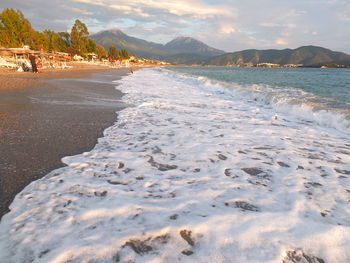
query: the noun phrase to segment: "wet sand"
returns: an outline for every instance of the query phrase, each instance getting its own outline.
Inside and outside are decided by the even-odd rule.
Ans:
[[[88,77],[91,73],[111,71],[112,69],[106,66],[94,65],[85,64],[85,63],[70,62],[66,64],[73,68],[61,69],[47,69],[39,70],[39,74],[34,74],[30,72],[19,72],[12,70],[4,68],[0,68],[0,91],[3,90],[15,89],[37,85],[46,85],[42,80],[47,79],[70,78],[81,78]]]
[[[46,72],[38,74],[28,73],[10,73],[15,83],[21,83],[14,88],[1,81],[9,74],[0,73],[0,121],[0,218],[8,211],[8,207],[17,193],[32,181],[42,177],[52,170],[64,166],[61,162],[62,157],[76,154],[88,151],[94,147],[98,138],[103,135],[103,130],[114,123],[117,117],[116,111],[121,110],[124,106],[119,100],[123,94],[117,90],[112,82],[129,73],[129,70],[110,70],[105,68],[93,69]]]

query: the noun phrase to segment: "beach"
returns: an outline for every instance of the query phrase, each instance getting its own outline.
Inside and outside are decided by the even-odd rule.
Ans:
[[[93,149],[61,158],[65,166],[54,170],[24,188],[11,204],[11,211],[3,216],[0,226],[0,254],[6,258],[6,263],[29,262],[170,262],[219,262],[282,263],[305,262],[316,263],[331,262],[348,263],[349,256],[350,136],[346,119],[338,126],[344,116],[338,113],[339,102],[332,108],[328,99],[329,111],[305,108],[305,100],[324,102],[321,97],[292,88],[258,84],[225,82],[223,77],[240,73],[249,74],[249,69],[218,69],[202,68],[194,69],[162,68],[143,69],[123,77],[114,84],[124,94],[121,99],[127,107],[118,112],[117,121],[106,129]],[[259,70],[272,79],[279,80],[280,72]],[[329,85],[333,71],[319,71],[325,75],[324,85]],[[295,69],[281,72],[299,79],[301,74]],[[347,72],[337,72],[344,82],[348,80]],[[297,104],[299,92],[303,92],[302,103]],[[303,73],[313,76],[318,73],[311,70]]]
[[[0,217],[8,211],[8,207],[16,194],[32,181],[42,177],[52,170],[62,166],[61,158],[90,150],[95,146],[97,139],[103,135],[103,130],[114,123],[118,117],[115,112],[124,107],[120,100],[122,93],[116,89],[112,82],[129,73],[128,69],[115,70],[105,67],[81,64],[75,64],[73,69],[63,70],[47,70],[38,74],[13,72],[3,70],[0,74],[0,169]]]
[[[349,0],[317,1],[95,1],[84,0],[62,1],[22,1],[0,0],[0,263],[350,263],[350,69]]]

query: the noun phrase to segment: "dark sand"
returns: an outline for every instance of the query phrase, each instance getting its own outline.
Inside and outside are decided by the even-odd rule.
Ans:
[[[71,62],[67,64],[73,67],[66,69],[62,70],[54,69],[48,69],[40,70],[38,74],[34,74],[27,72],[18,72],[8,69],[0,68],[0,91],[3,90],[15,89],[32,86],[39,85],[45,85],[42,80],[45,79],[50,79],[73,78],[83,78],[88,77],[91,73],[112,71],[112,69],[108,67],[104,66],[84,64],[84,63]]]
[[[103,135],[103,130],[114,123],[117,117],[116,112],[124,107],[119,100],[123,96],[121,92],[115,89],[116,85],[110,82],[116,80],[127,74],[130,70],[113,70],[115,71],[102,72],[84,75],[84,79],[71,78],[65,79],[49,79],[41,82],[32,87],[0,90],[0,218],[8,211],[8,207],[17,193],[32,181],[42,177],[52,170],[63,166],[60,158],[91,150],[95,146],[97,139]]]

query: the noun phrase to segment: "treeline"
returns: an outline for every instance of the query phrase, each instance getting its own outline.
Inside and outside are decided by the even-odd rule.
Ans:
[[[30,46],[30,49],[50,52],[54,51],[70,53],[72,56],[79,55],[83,57],[87,57],[92,53],[96,54],[99,59],[108,58],[113,60],[124,59],[128,59],[130,56],[128,52],[124,49],[119,51],[115,46],[110,46],[108,52],[107,52],[103,46],[96,44],[94,40],[88,38],[89,34],[87,26],[79,20],[76,20],[72,28],[70,33],[66,32],[55,32],[51,30],[45,30],[41,32],[35,30],[28,19],[26,19],[21,11],[9,8],[0,13],[0,46],[10,48],[17,48],[26,45]]]

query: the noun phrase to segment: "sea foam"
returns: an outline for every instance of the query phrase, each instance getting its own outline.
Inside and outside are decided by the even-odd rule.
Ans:
[[[194,80],[172,75],[159,69],[143,69],[118,81],[118,88],[127,94],[122,99],[131,106],[118,113],[118,121],[104,132],[94,150],[79,155],[62,158],[67,167],[53,171],[45,177],[32,183],[17,195],[11,206],[11,212],[4,216],[0,225],[0,256],[3,263],[34,262],[280,262],[329,262],[348,263],[350,258],[350,145],[348,136],[334,129],[324,128],[305,121],[291,121],[289,113],[276,113],[267,105],[263,106],[257,101],[240,97],[215,87],[201,84]]]
[[[291,87],[287,87],[271,86],[267,84],[245,84],[230,82],[220,81],[203,76],[196,76],[185,73],[174,72],[170,70],[165,70],[166,73],[176,78],[180,81],[184,81],[193,85],[199,85],[217,94],[221,93],[228,98],[241,98],[250,101],[259,102],[261,107],[267,106],[276,113],[287,114],[288,118],[297,121],[311,122],[315,125],[319,125],[323,127],[334,128],[344,133],[350,134],[350,110],[348,104],[342,103],[330,98],[322,98],[309,92],[299,89]]]

